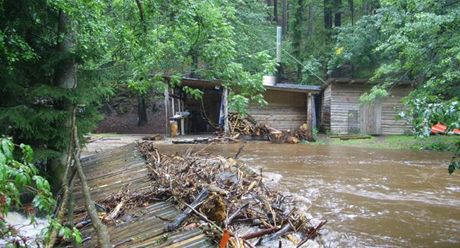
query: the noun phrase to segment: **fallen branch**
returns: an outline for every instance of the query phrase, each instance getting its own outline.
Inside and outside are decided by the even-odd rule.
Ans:
[[[265,229],[255,232],[243,235],[244,236],[240,236],[240,238],[245,239],[251,239],[260,237],[265,235],[270,234],[279,230],[280,230],[280,227],[271,227],[273,228],[269,228]]]
[[[292,227],[290,223],[286,223],[282,228],[275,233],[271,235],[262,241],[262,243],[264,243],[277,239],[281,237],[288,232],[291,231]]]
[[[180,214],[179,214],[173,222],[167,224],[166,229],[168,231],[173,231],[177,229],[181,224],[190,214],[195,208],[202,204],[204,200],[208,197],[209,193],[209,190],[205,189],[203,189],[200,193],[195,199],[192,203],[191,205],[185,204],[190,207],[185,210]]]
[[[305,238],[297,244],[296,248],[300,247],[301,246],[308,241],[308,240],[313,238],[317,236],[318,235],[318,231],[327,223],[327,220],[323,220],[325,221],[321,221],[321,222],[317,227],[313,228],[310,229],[307,234]]]
[[[228,217],[224,223],[224,226],[227,227],[232,221],[242,210],[246,209],[249,205],[249,203],[247,203],[245,204],[237,209],[237,210]]]

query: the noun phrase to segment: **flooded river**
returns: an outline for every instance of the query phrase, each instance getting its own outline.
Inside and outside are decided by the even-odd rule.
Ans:
[[[460,173],[449,176],[447,172],[447,165],[450,158],[448,154],[429,152],[415,152],[395,150],[369,149],[322,145],[281,145],[248,143],[239,157],[254,168],[262,168],[263,173],[281,191],[289,191],[304,200],[306,204],[311,206],[309,211],[315,217],[327,219],[328,223],[322,232],[320,243],[327,247],[460,247]],[[212,147],[212,152],[224,155],[233,155],[240,145],[217,145]]]

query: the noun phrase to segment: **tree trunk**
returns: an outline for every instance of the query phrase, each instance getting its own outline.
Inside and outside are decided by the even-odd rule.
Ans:
[[[147,112],[144,95],[138,93],[138,126],[143,126],[148,123]],[[143,6],[140,0],[135,0],[137,6],[139,11],[139,15],[140,21],[144,35],[147,33],[147,26],[145,20],[144,11]]]
[[[68,154],[66,158],[67,164],[62,181],[62,185],[64,185],[64,193],[65,195],[60,209],[58,213],[58,222],[60,217],[62,218],[70,194],[68,182],[71,161],[73,156],[73,160],[79,174],[85,200],[86,204],[86,209],[92,220],[93,226],[96,231],[98,238],[100,247],[107,248],[111,247],[109,235],[105,226],[101,222],[95,211],[94,203],[91,200],[88,186],[80,164],[80,146],[78,136],[76,118],[76,105],[72,106],[66,102],[64,108],[68,109],[71,116],[66,123],[69,127],[70,131],[70,140],[68,150]],[[68,57],[63,61],[62,61],[56,71],[55,78],[55,83],[60,87],[70,90],[75,90],[77,87],[77,76],[75,59],[71,53],[72,50],[75,46],[75,34],[71,27],[70,19],[64,11],[60,11],[59,16],[58,32],[64,37],[62,41],[58,43],[58,52]],[[56,236],[56,233],[51,235]]]
[[[341,25],[341,9],[342,1],[340,0],[335,0],[334,3],[334,10],[335,14],[334,23],[335,27],[340,27]]]
[[[304,1],[306,0],[297,0],[297,5],[295,9],[295,15],[293,24],[293,54],[297,59],[301,59],[302,41],[302,31],[303,23]],[[297,80],[299,83],[302,79],[302,69],[303,69],[302,65],[298,64],[297,65]]]
[[[95,203],[92,201],[90,192],[86,177],[83,171],[80,161],[80,155],[81,149],[78,138],[78,132],[76,124],[76,107],[74,107],[72,118],[72,128],[74,147],[74,162],[79,176],[83,194],[85,203],[85,207],[87,212],[91,219],[93,228],[95,229],[98,239],[98,243],[99,247],[104,248],[111,248],[110,237],[107,229],[105,225],[100,220],[95,207]]]
[[[280,25],[278,17],[278,0],[274,0],[273,7],[273,11],[274,19],[273,19],[277,24],[279,27]]]
[[[286,35],[288,27],[288,5],[287,0],[282,0],[282,29],[283,39],[285,35]]]
[[[308,17],[307,36],[309,37],[313,36],[314,30],[314,23],[315,19],[314,12],[314,7],[312,3],[311,2],[308,6]]]
[[[145,102],[145,98],[142,94],[138,93],[138,126],[143,126],[148,123],[147,112],[147,110]]]
[[[351,21],[351,25],[354,26],[354,1],[352,0],[348,0],[348,3],[350,11]]]
[[[331,0],[324,0],[324,8],[323,6],[324,14],[324,26],[326,30],[328,30],[332,29],[332,15]]]

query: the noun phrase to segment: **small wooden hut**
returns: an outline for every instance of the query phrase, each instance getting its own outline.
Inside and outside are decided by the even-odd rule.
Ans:
[[[166,130],[169,129],[169,120],[182,112],[188,112],[191,114],[179,122],[183,132],[188,134],[205,133],[210,133],[214,131],[219,127],[225,127],[227,119],[222,116],[228,116],[227,109],[228,104],[227,99],[227,91],[220,81],[213,81],[189,78],[182,78],[180,86],[174,88],[170,87],[165,91],[165,96]],[[274,85],[265,85],[266,91],[264,97],[268,104],[262,107],[252,103],[248,108],[248,113],[258,122],[279,130],[289,130],[293,131],[303,124],[311,122],[311,126],[315,126],[317,118],[315,113],[319,112],[318,100],[315,105],[315,96],[319,96],[321,90],[320,86],[315,86],[292,84],[278,84]],[[198,89],[204,92],[202,99],[197,100],[185,94],[182,88],[185,86]]]
[[[408,131],[410,127],[405,121],[397,118],[399,112],[403,110],[402,98],[408,95],[411,89],[411,85],[407,83],[397,85],[391,89],[388,96],[379,100],[372,104],[361,104],[359,99],[362,94],[369,91],[372,86],[367,80],[343,78],[330,78],[322,88],[321,111],[321,122],[320,126],[322,131],[327,131],[338,134],[343,134],[358,133],[376,135],[385,135],[402,134]]]
[[[316,111],[315,96],[319,95],[321,90],[320,86],[312,85],[306,85],[283,83],[267,86],[265,86],[266,90],[264,94],[264,98],[268,104],[262,107],[255,104],[251,104],[248,109],[248,112],[257,122],[262,123],[279,130],[289,130],[293,131],[303,124],[308,123],[311,119],[312,126],[316,127],[317,120],[316,116],[317,110]]]

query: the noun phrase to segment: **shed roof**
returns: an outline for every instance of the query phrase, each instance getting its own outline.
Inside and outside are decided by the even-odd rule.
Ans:
[[[320,92],[321,88],[321,86],[317,85],[307,85],[288,83],[279,83],[272,86],[270,86],[266,85],[265,87],[266,89],[284,91],[296,92],[315,93],[315,94]]]

